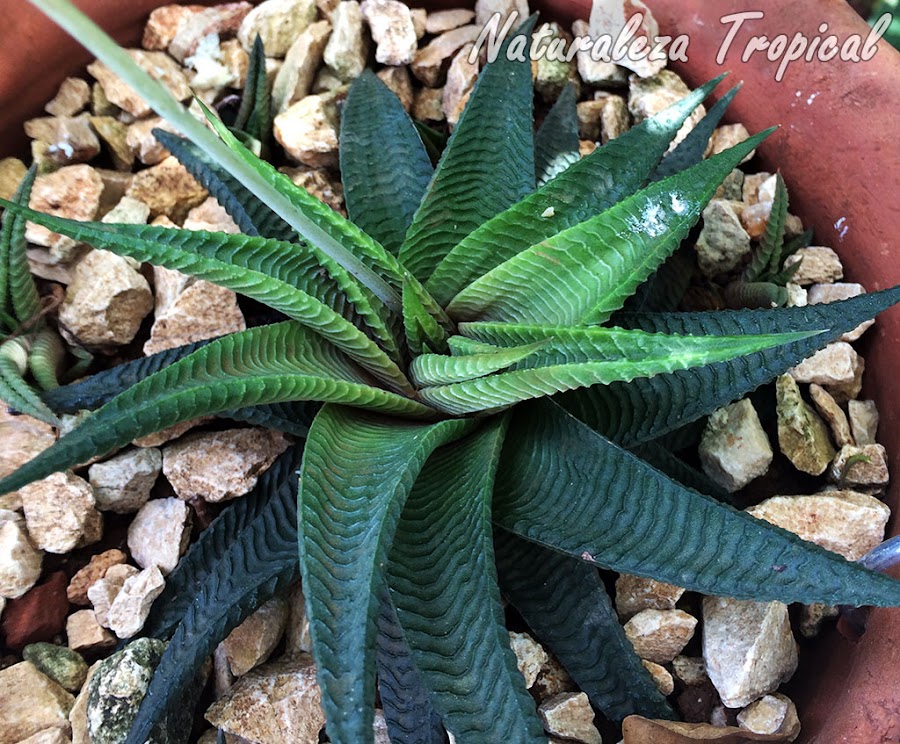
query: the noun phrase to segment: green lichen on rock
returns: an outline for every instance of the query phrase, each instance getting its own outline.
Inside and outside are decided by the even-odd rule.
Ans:
[[[77,693],[83,685],[87,675],[88,666],[80,654],[66,647],[44,642],[27,645],[23,651],[23,658],[33,663],[41,672],[55,681],[68,691]]]
[[[819,415],[802,398],[798,384],[790,375],[782,375],[776,381],[776,398],[779,444],[782,451],[797,469],[812,475],[821,475],[832,461],[836,453],[831,443],[827,427]]]

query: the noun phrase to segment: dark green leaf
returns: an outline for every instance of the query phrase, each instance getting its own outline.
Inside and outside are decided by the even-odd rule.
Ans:
[[[580,159],[578,125],[575,88],[572,83],[568,83],[544,120],[535,137],[535,166],[537,187],[541,187]]]
[[[706,594],[761,601],[890,606],[900,605],[900,581],[870,571],[791,533],[679,485],[571,417],[550,401],[539,401],[516,411],[498,472],[494,506],[495,521],[501,527],[527,539],[606,568],[652,578]]]
[[[0,233],[0,310],[12,316],[16,323],[8,328],[9,333],[17,330],[18,326],[33,320],[40,310],[40,301],[36,287],[30,271],[26,253],[27,244],[25,234],[27,221],[24,216],[7,211],[3,218]],[[37,171],[35,166],[31,166],[18,187],[13,199],[16,204],[27,207]]]
[[[328,734],[333,744],[364,744],[372,741],[375,691],[375,639],[382,571],[403,505],[423,464],[435,448],[463,435],[472,425],[471,421],[451,420],[433,424],[418,424],[385,418],[338,406],[326,406],[318,413],[308,436],[301,474],[299,536],[304,591]]]
[[[246,133],[261,143],[264,149],[270,137],[272,126],[271,96],[267,73],[265,54],[262,39],[257,35],[251,50],[241,105],[232,128]]]
[[[570,558],[519,538],[503,530],[497,530],[495,537],[497,568],[502,592],[520,613],[538,638],[556,656],[596,708],[613,720],[622,720],[626,715],[637,714],[653,718],[673,718],[673,712],[641,663],[625,634],[596,569],[583,561]]]
[[[165,591],[156,602],[146,633],[165,638],[174,626],[174,633],[156,670],[125,744],[144,744],[154,726],[170,711],[183,705],[182,696],[214,649],[231,631],[260,606],[296,581],[299,575],[297,551],[297,469],[300,464],[300,447],[289,449],[261,478],[256,488],[224,512],[202,535],[168,579]]]
[[[498,417],[478,432],[434,453],[423,468],[405,505],[390,552],[388,579],[392,598],[415,662],[447,727],[459,744],[482,744],[486,742],[542,742],[546,739],[510,646],[496,583],[490,519],[490,496],[505,429],[504,420]]]
[[[753,283],[761,281],[771,281],[771,277],[777,274],[781,266],[784,243],[784,235],[788,206],[788,195],[782,176],[777,173],[775,196],[765,232],[761,238],[759,246],[754,252],[748,265],[744,270],[741,277],[742,281],[746,283]]]
[[[370,70],[366,70],[352,85],[342,112],[340,142],[340,166],[346,204],[350,219],[392,253],[397,254],[434,171],[429,156],[415,127],[397,97]]]
[[[400,250],[400,260],[418,280],[425,281],[454,246],[488,219],[522,199],[534,189],[534,158],[532,112],[533,95],[530,62],[509,60],[505,52],[512,40],[523,34],[529,36],[536,20],[534,15],[505,41],[496,60],[485,67],[454,130]]]

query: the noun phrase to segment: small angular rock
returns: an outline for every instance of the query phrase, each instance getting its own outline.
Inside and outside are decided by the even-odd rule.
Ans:
[[[829,471],[829,477],[833,482],[849,486],[871,486],[878,487],[887,485],[889,478],[885,446],[878,444],[860,446],[844,446],[836,456]]]
[[[67,578],[63,572],[56,571],[42,583],[32,588],[22,596],[9,601],[0,623],[7,647],[17,651],[32,643],[51,640],[63,630],[69,605],[65,592]]]
[[[777,693],[771,695],[767,695],[749,705],[736,716],[740,728],[759,734],[774,735],[784,735],[786,741],[793,741],[799,735],[800,723],[794,703],[786,696]]]
[[[29,539],[24,525],[15,521],[0,522],[0,597],[11,599],[22,596],[36,583],[41,574],[42,553],[35,548]]]
[[[161,470],[162,464],[162,454],[160,450],[152,448],[128,450],[108,460],[92,465],[89,470],[89,480],[94,489],[97,507],[101,510],[124,514],[136,512],[148,501],[151,490]]]
[[[641,0],[612,0],[607,2],[595,3],[592,7],[589,22],[589,31],[592,38],[628,39],[628,49],[634,48],[635,54],[624,51],[615,55],[614,60],[617,64],[630,69],[641,78],[650,78],[663,72],[667,61],[665,56],[635,53],[639,49],[652,46],[659,35],[659,27],[650,10]],[[632,32],[626,37],[626,29]],[[618,42],[614,49],[618,50]]]
[[[109,619],[108,615],[109,609],[120,592],[125,582],[139,573],[138,569],[126,564],[120,564],[109,568],[103,578],[97,581],[88,588],[87,595],[93,607],[95,619],[102,627],[109,628]]]
[[[294,104],[275,117],[273,126],[274,136],[293,160],[314,167],[330,167],[337,164],[338,150],[338,131],[339,127],[337,111],[333,99],[324,95],[310,95]],[[345,5],[354,0],[349,0],[340,4]]]
[[[314,663],[309,655],[303,654],[292,659],[268,663],[253,670],[240,679],[228,692],[208,709],[205,716],[210,723],[229,734],[263,744],[282,744],[286,742],[316,742],[325,722],[320,703],[321,695],[316,680]],[[275,694],[280,703],[276,706],[269,703]]]
[[[66,623],[66,633],[69,649],[87,654],[93,654],[116,645],[116,639],[113,634],[98,623],[93,610],[80,610],[69,616]]]
[[[206,38],[213,36],[217,39],[236,33],[253,6],[248,2],[233,2],[219,4],[183,16],[170,43],[167,45],[169,54],[182,64],[186,64],[190,56],[195,54]]]
[[[618,614],[622,619],[627,619],[646,609],[666,610],[673,609],[685,590],[680,587],[651,579],[627,574],[620,574],[616,581],[615,603]]]
[[[84,110],[90,100],[91,91],[90,86],[87,82],[79,78],[69,77],[62,82],[54,98],[45,105],[44,110],[53,116],[62,117],[69,117],[77,115]]]
[[[429,88],[421,88],[415,92],[412,114],[414,118],[422,121],[439,122],[444,120],[444,116],[442,104],[443,96],[443,88]]]
[[[831,395],[825,389],[818,385],[812,384],[810,388],[810,395],[819,413],[829,426],[835,443],[840,447],[850,444],[854,444],[851,428],[846,415]]]
[[[363,0],[360,7],[362,15],[369,26],[373,40],[376,45],[376,62],[388,65],[404,65],[410,63],[417,48],[417,37],[409,7],[398,0]]]
[[[518,668],[525,680],[526,688],[532,688],[543,668],[547,665],[549,658],[542,646],[538,643],[527,633],[519,633],[510,631],[509,634],[511,647],[516,656]]]
[[[413,103],[413,89],[407,66],[397,66],[395,67],[387,67],[379,71],[377,75],[382,82],[396,95],[407,112],[411,111]]]
[[[61,168],[55,172],[39,175],[35,180],[28,206],[34,210],[55,216],[80,221],[93,220],[97,215],[104,186],[101,178],[97,171],[87,165],[81,164]],[[74,240],[50,231],[46,228],[29,222],[26,228],[26,238],[29,243],[51,249],[51,257],[58,261],[66,259],[77,244]]]
[[[327,170],[302,167],[295,168],[285,168],[281,171],[289,176],[294,184],[300,186],[313,196],[336,211],[345,216],[343,188],[339,180],[332,177]]]
[[[8,200],[13,198],[27,171],[27,168],[23,162],[17,158],[12,157],[0,158],[0,197]]]
[[[87,592],[90,586],[104,577],[108,569],[115,565],[120,565],[128,561],[125,553],[117,549],[111,549],[99,554],[92,556],[88,565],[78,571],[71,579],[66,590],[67,597],[70,603],[82,606],[86,606],[90,604]]]
[[[89,121],[94,130],[105,145],[112,159],[114,167],[121,171],[131,171],[135,158],[135,154],[132,148],[128,143],[129,126],[110,116],[91,116]]]
[[[146,693],[154,670],[160,660],[165,649],[165,642],[156,639],[142,638],[135,641],[99,664],[88,683],[89,689],[86,713],[87,729],[91,744],[120,744],[126,737],[136,716],[138,708]]]
[[[714,277],[734,271],[751,251],[750,237],[744,229],[735,207],[736,203],[717,199],[711,201],[703,212],[703,228],[696,244],[698,263],[702,272],[708,277]]]
[[[178,498],[165,498],[150,501],[139,510],[128,530],[128,546],[134,560],[143,568],[156,565],[165,576],[173,570],[186,547],[190,536],[191,513],[187,504]]]
[[[471,23],[475,16],[474,11],[464,8],[455,8],[457,9],[438,10],[428,13],[425,25],[425,31],[429,34],[436,35]]]
[[[578,50],[576,54],[576,61],[578,74],[585,83],[602,84],[624,79],[620,69],[615,63],[599,58],[595,59],[592,55],[592,48]],[[572,26],[572,34],[576,37],[590,37],[589,24],[583,20],[575,20]]]
[[[163,472],[179,498],[186,500],[198,498],[213,503],[232,499],[249,492],[256,484],[258,478],[288,446],[288,441],[278,432],[255,428],[245,428],[218,432],[193,434],[167,446],[163,451]]]
[[[687,687],[699,686],[708,683],[709,679],[706,673],[704,661],[702,657],[693,657],[678,655],[673,660],[672,665],[675,677],[684,685]]]
[[[705,474],[729,492],[736,492],[757,477],[766,473],[773,458],[773,452],[752,403],[747,398],[713,412],[709,418],[701,440],[699,452],[701,463]]]
[[[71,335],[87,348],[99,348],[125,345],[133,340],[145,318],[153,308],[153,297],[147,280],[124,258],[104,250],[91,250],[76,266],[59,313],[59,319]]]
[[[230,633],[222,643],[231,674],[236,677],[240,677],[267,660],[282,638],[288,621],[289,611],[288,603],[280,598],[274,598],[262,606]]]
[[[841,555],[851,561],[856,561],[882,542],[886,525],[890,515],[890,509],[881,501],[871,496],[853,491],[840,491],[834,490],[806,496],[778,496],[770,498],[746,510],[752,515],[790,531],[802,538]]]
[[[283,64],[275,77],[272,92],[274,110],[276,114],[284,111],[292,104],[307,96],[310,92],[315,75],[322,63],[324,49],[331,34],[331,24],[327,21],[319,21],[308,26],[296,39],[288,51]]]
[[[860,446],[875,444],[879,420],[879,414],[875,402],[871,400],[860,401],[856,400],[848,401],[849,422],[855,443]]]
[[[546,53],[551,44],[556,46],[562,42],[568,46],[571,42],[569,36],[555,23],[543,23],[538,26],[534,33],[535,49],[538,58],[535,64],[534,85],[536,90],[545,101],[551,102],[556,100],[570,81],[577,86],[577,68],[574,60],[568,61]]]
[[[473,89],[479,72],[479,64],[477,60],[472,64],[469,60],[471,47],[466,45],[454,57],[448,70],[446,84],[443,89],[442,102],[442,109],[446,120],[452,128],[458,121]]]
[[[35,482],[20,490],[29,534],[36,547],[48,552],[62,554],[78,546],[84,536],[96,503],[92,487],[84,480],[68,471],[64,473],[56,473],[40,481]]]
[[[204,201],[209,194],[187,171],[173,156],[156,165],[140,171],[136,174],[127,190],[127,195],[145,203],[150,209],[150,216],[154,218],[164,215],[176,222],[182,221],[190,210]]]
[[[417,51],[412,60],[411,69],[413,75],[425,85],[431,88],[440,86],[443,82],[445,64],[465,45],[476,41],[481,30],[481,26],[473,25],[467,25],[444,33],[431,40],[428,44]]]
[[[314,0],[266,0],[253,9],[244,19],[238,31],[238,39],[247,52],[251,51],[255,39],[259,34],[268,57],[283,58],[298,35],[316,20],[317,10]]]
[[[711,157],[733,147],[738,145],[750,138],[749,132],[742,123],[719,126],[714,132],[710,140],[710,147],[708,155]],[[753,158],[755,150],[744,158],[742,162],[746,162]]]
[[[580,693],[562,693],[546,700],[539,706],[538,711],[546,731],[550,734],[588,744],[602,744],[602,739],[599,732],[594,724],[594,714],[586,694]]]
[[[625,633],[640,658],[659,663],[666,663],[672,661],[692,638],[697,624],[697,619],[681,610],[658,610],[648,609],[640,612],[631,618],[624,626]]]
[[[367,41],[364,34],[363,19],[360,4],[355,0],[344,0],[338,4],[331,15],[332,33],[325,48],[323,57],[326,64],[343,82],[349,82],[359,76],[366,67]]]
[[[790,375],[799,383],[813,383],[823,386],[836,386],[845,385],[854,381],[859,362],[859,356],[850,344],[843,342],[837,342],[828,345],[789,371]]]
[[[158,567],[154,565],[126,579],[109,608],[108,613],[108,627],[121,639],[131,638],[143,628],[154,600],[163,592],[165,581]]]
[[[796,381],[788,374],[779,376],[776,381],[776,407],[778,423],[778,436],[780,449],[798,470],[814,475],[820,475],[825,471],[835,454],[825,423],[803,399]]]
[[[171,155],[169,151],[155,137],[152,130],[159,129],[171,132],[175,132],[174,128],[166,124],[161,117],[152,117],[145,119],[141,119],[128,126],[125,141],[127,146],[135,157],[142,163],[146,165],[156,165]]]
[[[707,673],[725,705],[732,708],[742,707],[775,690],[792,676],[798,664],[797,646],[792,634],[786,605],[778,602],[761,603],[718,597],[706,597],[703,601],[703,649]]]
[[[67,717],[74,701],[73,696],[48,677],[43,674],[29,661],[24,661],[0,670],[0,744],[15,744],[45,729],[58,728],[68,733],[69,726]]]
[[[64,116],[42,117],[25,121],[24,128],[27,136],[46,144],[45,156],[58,165],[68,165],[74,163],[83,163],[89,161],[100,153],[100,143],[91,125],[87,113],[74,117]]]
[[[45,642],[40,642],[26,646],[23,650],[23,658],[34,664],[37,669],[70,692],[77,693],[85,682],[88,666],[81,655],[68,648]]]
[[[843,278],[843,267],[840,259],[835,251],[828,247],[816,246],[810,246],[799,250],[785,260],[784,266],[787,268],[799,262],[800,266],[792,278],[793,282],[804,286],[819,283],[833,283]]]

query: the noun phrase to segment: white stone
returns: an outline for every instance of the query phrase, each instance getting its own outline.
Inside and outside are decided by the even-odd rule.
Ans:
[[[162,454],[160,450],[152,448],[128,450],[108,460],[92,465],[89,470],[89,480],[94,489],[97,506],[101,511],[110,511],[123,514],[137,511],[148,501],[151,490],[162,468]]]
[[[97,518],[93,488],[84,480],[68,471],[54,474],[20,489],[28,531],[35,546],[48,552],[61,554],[69,552],[81,543],[93,521]]]
[[[794,703],[786,696],[777,693],[772,695],[767,695],[749,705],[737,715],[737,721],[740,728],[762,735],[785,735],[787,741],[794,741],[800,729],[800,723]]]
[[[362,16],[368,24],[376,47],[376,62],[388,65],[404,65],[410,63],[417,48],[417,37],[409,7],[398,0],[363,0],[361,7]]]
[[[336,107],[331,97],[324,95],[310,95],[297,102],[275,117],[273,127],[275,138],[282,145],[289,156],[296,161],[314,167],[331,167],[337,165],[338,151],[338,135],[339,125]],[[345,5],[354,0],[349,0],[340,4]]]
[[[641,38],[646,46],[653,46],[659,34],[659,27],[650,10],[641,0],[608,0],[593,3],[589,21],[589,30],[592,39],[607,38],[616,39],[620,37],[625,38],[625,28],[634,16],[640,15],[639,25],[628,41],[629,47]],[[614,57],[614,62],[631,70],[643,79],[658,74],[666,66],[666,55],[632,54],[625,52]]]
[[[875,402],[871,400],[860,401],[851,399],[848,403],[849,420],[854,440],[858,446],[862,446],[876,443],[876,438],[879,421],[879,414]]]
[[[679,609],[662,610],[646,609],[634,615],[624,626],[625,634],[634,647],[637,655],[644,659],[658,663],[668,663],[678,655],[692,638],[697,624],[697,619]]]
[[[594,723],[594,714],[586,694],[580,691],[579,693],[561,693],[542,702],[537,710],[541,718],[545,729],[548,733],[587,744],[602,744],[602,738]]]
[[[703,601],[703,651],[708,675],[726,707],[735,708],[744,707],[762,696],[775,690],[792,676],[798,664],[798,649],[792,634],[786,605],[778,602],[761,603],[718,597],[706,597]]]
[[[139,510],[128,530],[128,545],[133,558],[143,568],[156,565],[165,576],[172,571],[186,548],[190,535],[191,514],[190,509],[184,501],[176,498],[165,498],[150,501]]]
[[[590,48],[579,50],[576,54],[576,62],[579,75],[584,82],[596,84],[621,79],[620,68],[612,62],[600,59],[592,59]],[[586,37],[590,35],[589,24],[585,21],[580,19],[573,22],[572,32],[575,37]]]
[[[425,46],[419,49],[414,56],[411,67],[414,76],[428,87],[433,88],[440,86],[443,81],[444,62],[454,56],[465,44],[474,43],[478,37],[482,27],[474,24],[457,28],[442,34],[433,39]]]
[[[542,670],[546,665],[549,658],[542,646],[538,643],[527,633],[520,633],[509,631],[510,646],[516,656],[518,668],[525,680],[526,688],[532,688]]]
[[[458,8],[456,9],[438,10],[428,13],[425,24],[425,31],[429,34],[436,35],[471,23],[475,17],[474,11],[466,8]]]
[[[853,491],[838,491],[834,490],[806,496],[778,496],[770,498],[746,510],[752,515],[790,531],[802,538],[841,555],[851,561],[857,560],[882,542],[886,525],[890,515],[890,509],[881,501],[871,496]]]
[[[8,520],[0,523],[0,598],[13,599],[21,596],[36,583],[41,573],[42,553],[34,548],[28,537],[24,525],[17,521]]]
[[[859,356],[850,344],[843,342],[837,342],[828,345],[789,371],[791,375],[799,383],[813,383],[824,386],[844,385],[853,382],[859,362]]]
[[[143,628],[154,600],[163,592],[165,581],[158,567],[154,565],[125,580],[108,610],[108,627],[121,639],[131,638]]]
[[[250,53],[257,34],[261,37],[267,57],[283,58],[296,37],[310,24],[316,20],[317,10],[314,0],[267,0],[260,4],[245,17],[238,31],[238,38],[245,50]]]
[[[272,92],[274,110],[276,114],[283,112],[292,104],[308,95],[316,74],[322,62],[324,50],[331,33],[331,24],[327,21],[320,21],[310,25],[298,36],[288,51],[283,64],[276,74]]]
[[[773,451],[758,416],[748,398],[713,412],[709,418],[701,440],[699,452],[703,470],[712,480],[731,493],[742,488],[754,479],[766,473],[773,458]]]
[[[109,628],[109,610],[125,583],[125,582],[138,575],[139,571],[135,567],[125,564],[118,564],[109,568],[101,579],[94,582],[87,590],[87,597],[91,603],[96,621],[101,627]]]
[[[479,64],[477,58],[474,63],[469,62],[470,46],[466,45],[454,57],[448,70],[446,84],[443,89],[442,100],[442,108],[446,120],[452,128],[458,122],[473,89],[479,72]]]

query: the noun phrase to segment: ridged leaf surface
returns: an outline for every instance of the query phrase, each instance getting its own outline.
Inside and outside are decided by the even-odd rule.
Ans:
[[[499,416],[479,431],[434,453],[423,468],[405,505],[390,552],[388,581],[400,623],[409,642],[413,658],[449,731],[460,744],[544,742],[546,738],[510,647],[496,582],[490,519],[490,499],[505,426]]]
[[[294,321],[256,328],[220,338],[135,385],[99,409],[72,432],[0,482],[0,491],[8,492],[57,471],[76,466],[95,456],[102,455],[135,439],[197,417],[239,407],[300,400],[341,402],[388,413],[427,417],[433,412],[419,402],[367,385],[365,375],[320,338]]]
[[[510,43],[521,34],[530,35],[536,16],[523,23],[519,30],[505,41],[495,61],[486,65],[479,77],[445,150],[407,234],[399,255],[402,262],[418,280],[425,282],[439,263],[457,243],[487,220],[514,204],[534,189],[534,162],[531,67],[527,60],[509,60],[505,52]]]
[[[622,306],[626,298],[666,260],[686,236],[721,182],[746,155],[768,136],[767,131],[680,174],[656,183],[611,207],[601,214],[533,245],[479,278],[458,294],[446,309],[456,321],[487,320],[573,324],[585,322],[601,322]]]
[[[34,281],[31,275],[26,253],[27,244],[25,234],[27,221],[23,215],[8,211],[3,217],[0,229],[0,310],[14,318],[19,324],[31,321],[40,309],[40,301]],[[12,200],[19,205],[27,207],[36,175],[36,165],[26,173]],[[8,332],[16,331],[16,327],[9,327]]]
[[[650,577],[705,594],[763,601],[890,606],[900,605],[900,581],[867,570],[789,532],[681,486],[574,419],[550,401],[540,401],[515,411],[498,473],[493,516],[499,526],[522,537],[577,558],[621,572]]]
[[[643,122],[579,161],[538,190],[481,225],[456,245],[436,269],[426,286],[436,299],[445,305],[468,284],[522,251],[564,230],[599,214],[642,187],[688,116],[717,84],[718,78],[656,116]],[[552,217],[543,216],[552,209]]]
[[[153,612],[145,629],[148,635],[164,638],[174,629],[125,744],[143,744],[156,723],[169,711],[182,705],[182,696],[216,646],[247,617],[277,593],[286,589],[299,578],[299,563],[296,550],[297,470],[301,461],[301,447],[292,447],[262,476],[255,489],[229,508],[204,531],[180,564],[167,578],[166,588],[153,605]]]
[[[396,255],[433,174],[434,169],[417,130],[398,99],[370,70],[366,70],[353,83],[342,111],[341,122],[340,153],[341,175],[348,215],[353,222],[383,245],[385,249]]]
[[[500,587],[507,598],[523,617],[536,636],[560,661],[595,707],[615,721],[635,713],[654,718],[672,718],[673,712],[640,661],[626,636],[595,567],[517,537],[503,530],[496,530],[495,547]]]
[[[307,439],[301,476],[299,534],[301,565],[313,650],[318,666],[318,677],[329,737],[334,744],[364,744],[373,740],[372,724],[375,693],[375,639],[382,571],[403,505],[422,466],[434,449],[464,434],[473,422],[452,420],[429,425],[404,422],[337,406],[324,406],[316,418]]]
[[[568,83],[545,118],[535,137],[535,160],[536,184],[540,188],[570,166],[579,160],[579,139],[575,89],[572,83]]]

